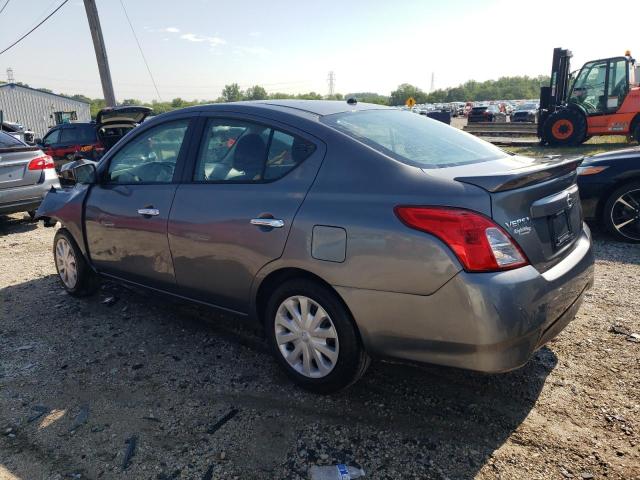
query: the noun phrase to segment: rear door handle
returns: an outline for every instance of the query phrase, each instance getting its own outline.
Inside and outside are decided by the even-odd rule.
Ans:
[[[284,221],[279,219],[267,218],[255,218],[250,220],[250,224],[263,227],[274,228],[282,228],[284,225]]]
[[[137,210],[137,213],[144,216],[158,216],[160,213],[158,209],[152,208],[142,208]]]

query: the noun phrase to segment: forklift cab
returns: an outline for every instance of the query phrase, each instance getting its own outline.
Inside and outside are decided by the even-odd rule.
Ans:
[[[629,91],[630,76],[634,75],[633,64],[628,57],[614,57],[614,58],[592,61],[585,64],[576,76],[569,94],[568,102],[582,107],[588,116],[603,114],[615,113],[622,104]]]

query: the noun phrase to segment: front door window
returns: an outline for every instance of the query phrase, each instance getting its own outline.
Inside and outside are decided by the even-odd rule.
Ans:
[[[160,125],[148,130],[134,138],[115,154],[110,163],[107,176],[107,182],[113,184],[167,183],[172,182],[175,169],[179,154],[189,122],[188,120],[180,120]]]
[[[604,61],[592,62],[585,64],[575,80],[569,102],[577,104],[583,107],[588,115],[607,112],[606,81],[606,77],[608,61]]]

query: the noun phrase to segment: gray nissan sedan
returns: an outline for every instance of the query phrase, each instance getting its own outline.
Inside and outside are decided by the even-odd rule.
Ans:
[[[313,391],[327,393],[346,387],[363,375],[371,357],[433,363],[486,372],[503,372],[523,366],[535,351],[558,334],[574,317],[594,276],[590,232],[583,222],[575,174],[581,159],[557,161],[513,156],[480,139],[418,114],[352,101],[260,101],[199,106],[163,114],[141,125],[117,143],[99,163],[78,161],[71,170],[76,185],[50,192],[37,212],[47,225],[62,224],[54,238],[53,254],[62,285],[73,296],[92,294],[100,277],[114,278],[261,321],[276,359],[295,383]]]

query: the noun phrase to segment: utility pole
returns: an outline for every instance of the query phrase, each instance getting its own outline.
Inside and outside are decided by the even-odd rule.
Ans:
[[[85,7],[93,41],[104,97],[107,106],[111,107],[116,106],[115,95],[108,62],[106,50],[95,0],[84,0]]]
[[[430,92],[433,92],[435,88],[435,72],[432,72],[431,77]]]
[[[13,70],[10,66],[6,71],[7,77],[7,83],[15,83],[15,79]]]
[[[330,71],[328,77],[329,91],[329,95],[331,98],[334,94],[335,86],[335,75],[334,71]]]

